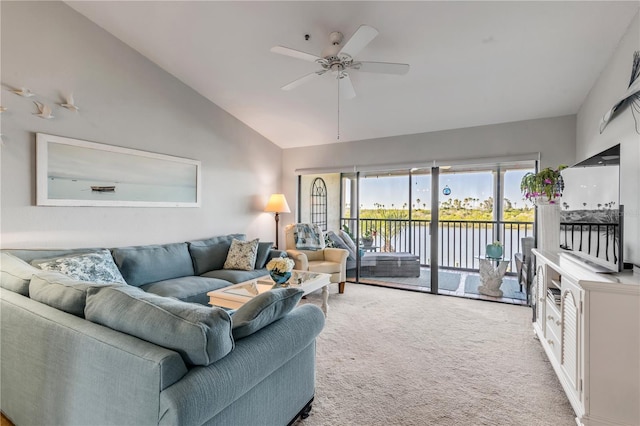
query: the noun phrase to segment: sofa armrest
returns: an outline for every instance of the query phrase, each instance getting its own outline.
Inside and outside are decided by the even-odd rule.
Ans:
[[[290,249],[286,251],[286,252],[289,257],[293,259],[295,264],[293,268],[297,270],[308,271],[308,259],[305,253],[297,250]]]
[[[324,248],[324,256],[325,260],[333,262],[342,264],[346,267],[346,261],[349,255],[349,253],[347,250],[338,248]]]
[[[0,290],[1,317],[0,344],[2,410],[17,424],[39,424],[45,419],[52,424],[157,424],[159,416],[159,395],[161,390],[180,380],[187,372],[186,366],[178,353],[58,310],[10,291]]]
[[[315,370],[315,340],[323,328],[325,321],[324,314],[316,305],[306,304],[295,309],[281,319],[251,335],[237,341],[235,349],[227,356],[209,366],[194,368],[180,381],[162,392],[161,397],[162,425],[203,425],[223,410],[229,405],[259,385],[266,385],[272,392],[277,389],[277,396],[271,395],[270,402],[289,408],[296,399],[304,400],[294,412],[284,416],[286,420],[282,424],[291,419],[313,395]],[[288,366],[293,369],[285,381],[277,375],[277,371],[287,370]],[[247,424],[236,419],[233,424]]]

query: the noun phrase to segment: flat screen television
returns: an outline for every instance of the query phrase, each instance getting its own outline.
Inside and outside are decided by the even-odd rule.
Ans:
[[[561,202],[560,244],[563,250],[590,266],[598,272],[617,272],[623,270],[623,208],[620,204],[620,145],[617,145],[562,171],[564,186]]]

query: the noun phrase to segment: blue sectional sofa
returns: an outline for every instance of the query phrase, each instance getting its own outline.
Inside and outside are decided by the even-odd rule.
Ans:
[[[127,284],[138,287],[145,291],[168,297],[174,297],[181,300],[206,305],[208,301],[207,292],[268,274],[265,265],[271,258],[286,255],[284,251],[273,250],[271,242],[259,242],[254,270],[240,270],[223,268],[231,243],[233,239],[246,240],[246,234],[231,234],[186,242],[158,245],[148,245],[113,248],[109,249],[114,261]],[[49,259],[95,252],[105,249],[97,248],[88,249],[44,250],[3,250],[4,253],[9,253],[30,263],[40,259]]]
[[[34,260],[105,252],[99,249],[53,250],[3,250],[0,268],[0,387],[0,409],[17,426],[35,424],[96,425],[284,425],[309,412],[314,395],[315,379],[315,339],[324,326],[324,316],[319,308],[310,304],[295,307],[301,295],[297,289],[279,289],[267,300],[245,305],[235,313],[206,305],[208,291],[266,274],[264,266],[270,257],[281,254],[265,243],[253,270],[235,270],[222,268],[232,238],[244,239],[238,234],[184,243],[116,248],[108,250],[125,282],[96,282],[77,280],[59,272],[42,271],[29,264]],[[233,317],[242,318],[242,333],[238,333]],[[286,304],[286,309],[272,309],[276,304]]]

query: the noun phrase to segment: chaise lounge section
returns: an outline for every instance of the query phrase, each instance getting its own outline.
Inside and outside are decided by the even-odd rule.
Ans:
[[[420,277],[420,266],[419,257],[410,253],[398,252],[376,252],[359,250],[350,235],[342,230],[336,232],[330,230],[326,234],[326,240],[331,247],[341,248],[348,251],[348,256],[346,262],[346,268],[349,272],[355,270],[357,263],[357,251],[360,256],[360,277]]]
[[[420,277],[420,265],[418,256],[409,253],[383,252],[365,252],[361,259],[361,277]]]

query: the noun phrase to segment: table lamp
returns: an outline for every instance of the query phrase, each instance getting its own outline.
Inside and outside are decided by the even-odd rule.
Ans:
[[[272,194],[270,197],[264,212],[271,212],[275,213],[276,238],[275,239],[275,248],[278,249],[278,240],[279,228],[278,230],[279,214],[282,213],[290,213],[290,209],[286,200],[284,194]]]

